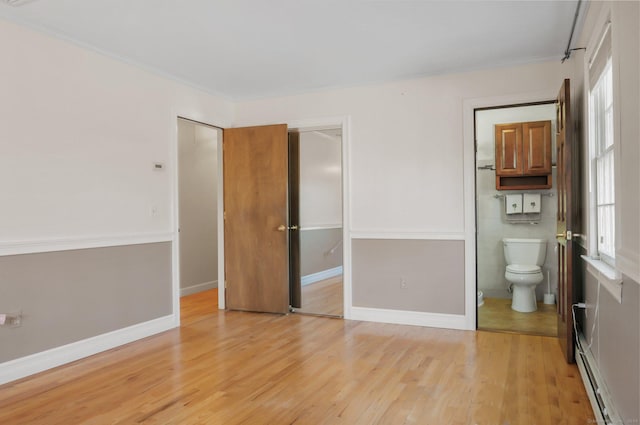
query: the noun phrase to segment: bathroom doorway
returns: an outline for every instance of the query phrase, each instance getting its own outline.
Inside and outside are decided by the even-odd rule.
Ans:
[[[315,129],[292,129],[289,134],[290,148],[290,166],[293,171],[290,180],[294,186],[290,188],[290,221],[299,223],[297,233],[291,233],[291,264],[299,264],[298,272],[292,273],[291,298],[292,312],[337,317],[344,317],[343,257],[343,215],[342,131],[341,127]]]
[[[474,110],[476,150],[476,236],[477,328],[483,330],[552,336],[557,336],[556,298],[557,292],[556,218],[557,210],[555,153],[556,113],[555,101],[532,104],[499,106]],[[519,296],[514,300],[514,284],[505,277],[507,262],[505,258],[504,239],[524,241],[539,240],[544,257],[539,260],[532,260],[531,274],[534,269],[539,283],[531,285],[527,292],[532,295],[528,307],[523,308]],[[526,151],[527,140],[521,132],[533,131],[534,124],[549,126],[550,145],[548,149],[550,174],[544,175],[537,171],[526,173],[519,161],[532,161],[531,152]],[[503,142],[500,130],[514,134],[512,142]],[[508,149],[518,150],[518,155],[509,156]],[[504,166],[514,168],[505,174]],[[536,206],[530,209],[522,208],[523,199],[527,207]],[[501,143],[511,143],[507,148]],[[522,292],[520,285],[516,290]]]

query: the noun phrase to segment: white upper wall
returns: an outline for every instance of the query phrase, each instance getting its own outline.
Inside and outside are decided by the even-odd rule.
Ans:
[[[300,167],[300,226],[304,228],[313,227],[342,227],[342,171],[341,156],[342,150],[341,137],[336,135],[336,130],[327,132],[319,131],[309,131],[300,133],[299,159]]]
[[[171,231],[172,146],[176,137],[178,115],[222,126],[230,125],[234,111],[232,103],[72,44],[5,21],[0,20],[0,50],[2,54],[2,77],[0,81],[0,206],[0,232],[1,242],[164,232]],[[152,171],[154,161],[166,164],[165,172]]]
[[[100,236],[171,231],[172,146],[176,139],[177,115],[221,126],[235,126],[297,121],[332,116],[350,116],[351,124],[349,158],[352,230],[441,233],[464,232],[463,173],[463,101],[467,99],[508,96],[532,92],[542,98],[554,98],[564,74],[561,65],[556,62],[433,77],[234,104],[88,50],[4,21],[0,21],[0,47],[4,55],[0,110],[0,178],[1,190],[0,233],[4,242],[49,238]],[[165,172],[152,171],[153,161],[167,164]]]
[[[350,116],[350,135],[345,135],[343,140],[350,136],[350,152],[349,163],[351,203],[351,231],[451,233],[464,232],[463,149],[463,103],[465,99],[484,98],[533,93],[544,99],[554,99],[563,79],[563,69],[559,62],[548,63],[417,79],[370,86],[336,90],[294,96],[266,99],[237,104],[236,126],[292,122],[298,120],[334,116]]]

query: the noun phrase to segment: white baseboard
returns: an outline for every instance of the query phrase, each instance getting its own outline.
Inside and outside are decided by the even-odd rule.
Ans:
[[[308,275],[302,276],[301,281],[301,285],[303,286],[318,282],[327,279],[338,276],[343,274],[343,266],[339,266],[334,268],[325,270]]]
[[[470,330],[466,322],[466,317],[463,315],[446,314],[384,309],[360,307],[352,306],[350,320],[356,320],[376,322],[396,324],[421,326],[439,328],[451,329]]]
[[[460,231],[442,232],[431,232],[418,229],[407,230],[387,229],[352,229],[350,235],[352,239],[387,239],[410,240],[456,240],[465,241],[465,233]]]
[[[180,297],[184,296],[189,295],[218,287],[218,280],[206,282],[179,289],[180,290]]]
[[[23,357],[5,362],[0,364],[0,385],[19,379],[68,363],[159,333],[176,327],[176,322],[173,314],[114,331]]]
[[[578,333],[578,338],[579,342],[575,345],[575,356],[579,371],[586,391],[591,404],[594,415],[597,424],[624,424],[614,405],[612,397],[599,371],[597,363],[589,348],[582,354],[580,350],[583,347],[587,347],[587,342],[582,333]]]

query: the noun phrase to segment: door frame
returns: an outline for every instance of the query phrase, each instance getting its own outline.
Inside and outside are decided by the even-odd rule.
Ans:
[[[349,173],[350,157],[350,116],[334,116],[330,117],[291,120],[277,120],[267,123],[258,123],[254,125],[269,125],[276,121],[286,123],[289,130],[296,129],[304,131],[331,128],[342,128],[342,197],[343,219],[343,316],[346,320],[351,318],[352,301],[351,266],[351,246],[350,231],[351,227],[350,204],[350,177]],[[178,119],[184,119],[208,126],[223,129],[227,127],[201,121],[184,114],[172,113],[173,134],[170,152],[171,180],[171,231],[173,235],[172,242],[172,309],[175,327],[180,326],[179,242],[178,163]],[[218,308],[222,310],[226,309],[224,280],[225,272],[224,263],[224,200],[223,196],[224,180],[223,158],[222,153],[223,137],[219,137],[218,142],[218,221],[217,225],[218,233]]]
[[[333,128],[341,128],[342,135],[341,139],[342,159],[341,157],[342,173],[342,227],[343,249],[343,319],[351,319],[352,311],[351,253],[351,240],[350,235],[351,223],[350,212],[351,208],[350,201],[350,176],[349,172],[350,156],[350,116],[339,116],[337,117],[332,117],[286,121],[288,125],[288,130],[309,131]]]
[[[557,89],[551,89],[543,91],[501,96],[473,98],[463,100],[463,166],[464,210],[465,271],[465,328],[469,330],[477,330],[477,277],[476,272],[477,268],[476,247],[476,200],[475,187],[476,183],[475,146],[475,109],[483,108],[499,107],[503,105],[513,105],[542,102],[546,102],[557,97]]]
[[[204,122],[198,119],[190,118],[186,114],[172,114],[174,129],[171,145],[170,156],[171,178],[171,231],[173,235],[172,242],[172,309],[175,327],[180,326],[180,246],[179,219],[179,184],[178,153],[179,149],[178,120],[183,119],[201,125],[220,130],[220,136],[217,141],[217,224],[218,272],[217,279],[219,291],[218,296],[218,304],[221,309],[225,309],[224,289],[220,295],[220,288],[224,287],[224,231],[223,213],[224,209],[223,200],[223,163],[222,159],[223,127],[218,125]]]

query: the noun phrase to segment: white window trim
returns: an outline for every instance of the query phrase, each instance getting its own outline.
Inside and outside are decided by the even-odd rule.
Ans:
[[[628,254],[620,246],[620,213],[615,213],[615,261],[605,262],[598,254],[596,201],[595,160],[592,156],[593,151],[593,139],[590,133],[588,137],[589,146],[587,166],[588,186],[587,190],[588,206],[586,221],[587,225],[587,237],[583,238],[589,255],[582,257],[587,265],[587,271],[592,275],[620,302],[623,278],[623,273],[640,283],[640,268],[636,262],[628,261]],[[590,126],[591,112],[589,60],[598,48],[606,31],[611,24],[611,8],[610,4],[605,3],[594,27],[602,29],[589,40],[584,58],[584,82],[583,91],[587,104],[584,113],[584,119]],[[620,148],[619,140],[620,136],[620,110],[619,81],[616,74],[618,68],[615,41],[615,28],[611,28],[612,36],[611,56],[613,79],[613,100],[614,164],[619,164]],[[619,166],[614,166],[614,178],[616,188],[621,184]]]
[[[623,279],[621,273],[615,268],[604,262],[604,261],[583,255],[582,258],[587,264],[587,270],[591,275],[595,277],[600,284],[615,298],[618,303],[621,303]]]
[[[583,256],[583,258],[592,260],[591,265],[592,270],[597,271],[601,276],[611,274],[610,270],[614,270],[619,273],[616,267],[615,259],[605,254],[601,256],[598,249],[598,226],[596,182],[596,173],[595,142],[592,130],[592,113],[590,75],[590,62],[594,57],[607,31],[612,31],[611,24],[611,11],[608,6],[600,16],[596,27],[602,30],[590,40],[587,47],[587,52],[584,57],[584,92],[587,103],[585,114],[585,120],[588,124],[588,143],[589,147],[587,155],[588,195],[588,213],[587,217],[588,235],[586,239],[588,256]],[[619,168],[615,164],[619,164],[619,112],[619,92],[615,75],[616,67],[613,55],[613,46],[611,46],[611,64],[613,76],[612,86],[613,108],[613,135],[614,139],[613,146],[614,155],[614,180],[615,186],[619,185]],[[614,252],[617,256],[619,241],[619,212],[615,216]]]

